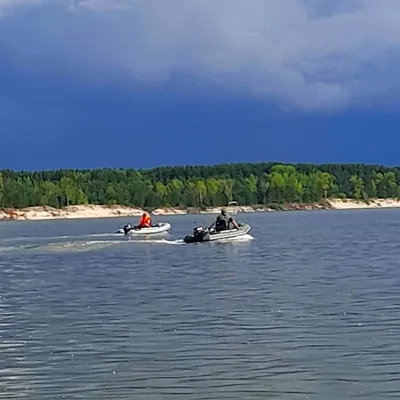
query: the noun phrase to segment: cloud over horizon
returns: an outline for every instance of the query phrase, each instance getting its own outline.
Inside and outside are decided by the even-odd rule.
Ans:
[[[39,73],[67,73],[82,79],[112,80],[119,76],[146,82],[167,82],[177,75],[189,76],[204,82],[231,90],[242,95],[274,101],[285,107],[309,111],[332,110],[354,107],[374,107],[397,106],[399,102],[400,79],[397,71],[400,65],[400,1],[393,0],[246,0],[51,0],[0,0],[0,45],[7,49],[16,67]]]

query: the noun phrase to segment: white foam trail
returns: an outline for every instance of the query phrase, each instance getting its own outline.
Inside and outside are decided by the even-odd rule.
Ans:
[[[107,247],[112,246],[119,243],[123,243],[125,242],[117,241],[78,241],[74,242],[68,242],[50,243],[41,247],[42,248],[46,248],[52,251],[87,251]]]
[[[7,246],[5,247],[0,247],[0,252],[17,251],[25,248],[18,246]]]
[[[184,243],[183,239],[172,240],[160,239],[159,240],[155,239],[153,240],[148,240],[144,242],[151,243],[167,244],[170,245],[179,245],[184,244]]]
[[[66,239],[75,237],[79,237],[77,236],[68,235],[64,235],[62,236],[22,236],[7,238],[3,239],[4,241],[15,242],[22,241],[41,240],[49,240],[62,239]]]
[[[10,252],[15,251],[30,250],[34,250],[38,248],[38,246],[36,245],[16,245],[12,246],[0,246],[0,252]]]
[[[96,237],[109,237],[118,236],[117,234],[111,233],[103,233],[99,234],[91,234],[71,235],[67,235],[45,236],[21,236],[2,239],[5,241],[14,241],[16,242],[21,241],[42,240],[48,240],[69,239],[83,238]]]
[[[89,245],[104,244],[121,244],[125,243],[125,241],[117,240],[91,240],[93,241],[75,242],[76,243],[80,243],[85,246]]]
[[[110,237],[122,237],[120,238],[128,237],[128,239],[132,237],[139,238],[140,241],[146,240],[146,235],[135,235],[127,236],[113,232],[110,233],[91,233],[76,235],[77,234],[67,235],[43,236],[21,236],[10,238],[6,238],[2,240],[5,242],[17,242],[42,241],[64,240],[69,239],[74,240],[76,239]],[[161,232],[157,234],[152,234],[152,236],[158,237],[168,235],[170,232]]]
[[[47,247],[55,250],[60,249],[80,249],[97,248],[110,246],[114,245],[131,244],[160,244],[175,245],[184,244],[183,240],[181,239],[171,241],[164,239],[130,239],[128,240],[102,240],[80,241],[76,241],[56,243],[48,243]]]

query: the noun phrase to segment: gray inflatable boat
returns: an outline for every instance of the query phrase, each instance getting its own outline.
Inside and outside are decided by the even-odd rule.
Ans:
[[[184,243],[195,243],[215,241],[223,239],[229,239],[241,236],[248,234],[251,229],[251,226],[245,223],[238,223],[239,229],[235,229],[237,228],[227,230],[219,231],[202,226],[196,227],[193,229],[193,233],[184,237]]]

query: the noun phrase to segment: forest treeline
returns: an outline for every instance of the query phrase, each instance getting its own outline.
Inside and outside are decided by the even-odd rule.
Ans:
[[[206,166],[162,167],[146,170],[120,169],[72,170],[54,170],[33,172],[4,170],[0,171],[0,207],[11,207],[20,208],[41,205],[47,205],[59,208],[69,205],[86,204],[112,204],[129,205],[149,209],[166,206],[177,207],[215,207],[225,205],[233,199],[244,205],[279,204],[293,202],[305,203],[320,202],[328,198],[349,198],[367,201],[374,198],[392,198],[400,196],[400,168],[392,168],[375,165],[351,164],[337,164],[315,165],[307,164],[243,163]]]

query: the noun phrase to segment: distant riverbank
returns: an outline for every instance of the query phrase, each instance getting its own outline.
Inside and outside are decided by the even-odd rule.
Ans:
[[[32,207],[20,209],[9,208],[0,210],[0,220],[40,220],[63,219],[101,218],[124,217],[138,217],[143,213],[142,209],[135,207],[112,205],[78,205],[59,209],[51,207],[43,206]],[[382,208],[400,208],[400,200],[396,199],[376,199],[367,203],[354,200],[345,200],[336,199],[332,200],[327,200],[322,203],[303,204],[297,203],[291,203],[279,205],[263,206],[243,206],[236,208],[225,207],[228,212],[237,211],[241,213],[268,212],[305,210],[303,211],[318,210],[342,210],[359,209]],[[220,212],[221,208],[209,208],[205,209],[195,208],[182,209],[165,207],[156,209],[150,213],[154,216],[163,216],[193,214],[216,214]]]

